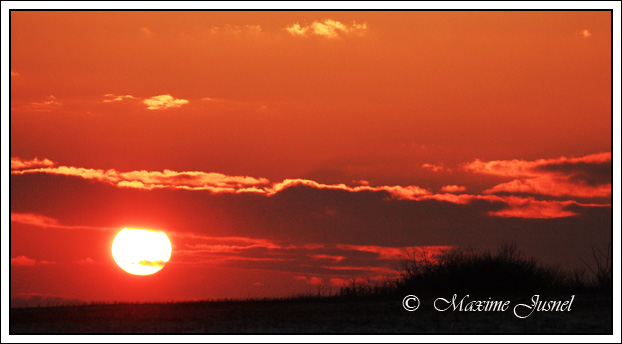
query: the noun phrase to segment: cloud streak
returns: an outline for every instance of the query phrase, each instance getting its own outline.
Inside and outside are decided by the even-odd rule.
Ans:
[[[230,176],[218,173],[210,173],[195,171],[176,172],[171,170],[157,171],[140,171],[120,172],[113,169],[104,170],[67,166],[28,168],[37,165],[31,160],[23,160],[19,158],[12,158],[12,166],[16,166],[10,173],[14,175],[40,173],[78,177],[89,180],[93,180],[122,187],[143,189],[172,188],[191,190],[207,190],[215,193],[224,192],[261,192],[260,187],[268,185],[270,180],[263,178],[255,178],[247,176]],[[51,161],[44,159],[46,166],[55,165]]]
[[[51,95],[39,101],[35,101],[28,103],[23,104],[10,108],[13,110],[27,111],[38,112],[51,112],[61,107],[64,104],[53,95]]]
[[[228,242],[226,238],[222,238],[220,245],[202,244],[189,244],[185,247],[176,251],[178,256],[177,261],[181,263],[192,264],[204,264],[256,269],[267,269],[283,271],[310,271],[329,275],[338,278],[363,274],[377,276],[385,276],[394,275],[398,272],[393,267],[398,265],[400,261],[414,257],[414,252],[423,251],[428,252],[431,257],[452,248],[448,246],[395,247],[370,245],[332,244],[280,244],[263,239],[245,238],[246,244],[241,243],[236,237],[233,242]],[[216,238],[209,238],[210,242]]]
[[[514,178],[513,180],[499,184],[483,192],[487,194],[497,194],[502,193],[523,194],[521,193],[544,195],[559,197],[564,196],[569,196],[585,198],[606,197],[611,197],[611,152],[604,152],[578,157],[561,157],[554,159],[540,159],[532,161],[513,159],[515,160],[497,160],[485,162],[477,159],[463,166],[465,170],[474,173],[491,175],[501,177]]]
[[[112,169],[106,170],[67,166],[59,166],[47,159],[24,160],[19,158],[12,158],[12,175],[40,173],[69,176],[106,183],[117,187],[149,190],[160,189],[174,189],[234,194],[238,193],[253,193],[271,197],[287,191],[302,188],[353,193],[385,193],[388,199],[399,201],[427,201],[432,200],[462,205],[480,202],[502,205],[502,210],[489,212],[490,216],[502,217],[551,218],[574,216],[578,213],[567,207],[592,207],[600,205],[569,200],[537,200],[529,194],[556,196],[609,197],[611,192],[610,176],[608,169],[611,163],[610,153],[601,153],[578,158],[543,159],[535,161],[518,160],[485,162],[477,160],[464,166],[468,171],[518,179],[497,185],[479,195],[464,194],[465,186],[447,185],[442,188],[442,194],[436,194],[424,188],[414,185],[373,186],[367,185],[350,186],[343,184],[325,184],[307,179],[289,179],[279,182],[273,182],[265,178],[245,176],[231,176],[213,172],[163,170],[165,171],[148,171],[144,170],[123,172]],[[333,216],[337,215],[334,209],[329,209],[324,212],[324,216]],[[45,219],[32,218],[28,221],[45,223]],[[514,194],[528,194],[520,197]]]
[[[388,193],[395,199],[406,199],[415,200],[417,196],[430,194],[430,191],[414,185],[408,186],[378,186],[374,187],[366,185],[351,187],[344,184],[324,184],[316,182],[312,180],[302,179],[287,179],[279,183],[274,184],[271,188],[267,189],[267,195],[273,195],[286,189],[298,186],[305,186],[318,189],[341,190],[351,192],[371,192],[384,191]]]
[[[67,229],[83,229],[106,230],[114,230],[117,228],[109,227],[78,226],[71,226],[59,224],[57,219],[38,214],[28,213],[11,212],[11,222],[17,223],[44,228]]]

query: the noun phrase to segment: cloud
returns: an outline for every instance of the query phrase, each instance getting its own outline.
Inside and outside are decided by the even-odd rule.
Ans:
[[[11,266],[33,266],[36,264],[36,260],[28,258],[29,257],[23,256],[17,256],[19,257],[11,258]]]
[[[22,255],[11,259],[10,264],[11,262],[11,266],[27,266],[42,265],[46,265],[55,264],[55,262],[42,260],[44,261],[37,261],[34,259],[32,259]]]
[[[262,29],[260,25],[246,25],[246,29],[249,30],[247,31],[253,34],[258,34],[262,32]]]
[[[137,263],[144,266],[154,267],[153,266],[163,267],[166,263],[167,262],[160,260],[156,261],[152,261],[144,260]]]
[[[571,206],[584,208],[597,207],[610,207],[610,204],[587,204],[574,201],[542,200],[537,200],[533,197],[502,196],[492,195],[474,195],[462,194],[458,195],[450,194],[436,194],[432,195],[426,195],[419,197],[419,200],[435,200],[463,205],[473,204],[479,202],[485,202],[502,205],[502,210],[486,212],[489,215],[495,217],[538,218],[561,218],[579,215],[576,211],[568,210]]]
[[[441,191],[444,192],[453,193],[457,193],[466,191],[466,187],[462,186],[454,185],[446,185],[441,188]]]
[[[295,36],[303,36],[305,35],[308,28],[303,28],[297,23],[296,23],[291,26],[286,28],[285,30],[289,32],[291,34]]]
[[[110,93],[103,95],[102,102],[107,103],[112,103],[121,102],[125,100],[130,100],[139,101],[146,105],[148,110],[163,110],[171,108],[176,108],[180,107],[189,103],[189,100],[176,98],[169,94],[158,95],[148,98],[142,98],[127,94],[125,95],[120,95]],[[205,98],[201,100],[207,100],[210,98]]]
[[[109,103],[110,102],[117,102],[122,101],[125,99],[140,99],[130,95],[120,95],[110,94],[106,94],[105,93],[103,102]]]
[[[207,190],[215,193],[224,192],[228,193],[243,192],[264,192],[259,187],[269,185],[269,180],[262,178],[257,178],[246,176],[230,176],[219,173],[210,173],[194,171],[179,172],[170,170],[158,171],[140,171],[120,172],[113,169],[104,170],[67,166],[47,167],[24,169],[28,165],[18,158],[12,158],[15,162],[15,167],[20,169],[12,170],[11,174],[15,175],[35,173],[41,173],[79,177],[88,180],[92,180],[127,188],[149,189],[162,188],[174,188],[190,190]],[[55,165],[51,161],[44,159],[48,165]]]
[[[247,34],[256,35],[262,33],[262,29],[260,25],[232,25],[228,24],[223,26],[215,26],[210,29],[210,34],[227,34],[236,36],[240,36],[242,34]]]
[[[200,99],[201,101],[212,102],[230,102],[230,100],[218,98],[208,97],[204,97]]]
[[[365,34],[367,27],[366,23],[361,24],[357,24],[353,21],[350,26],[344,24],[338,21],[330,19],[327,19],[322,22],[315,21],[311,24],[303,27],[298,22],[284,29],[294,36],[302,36],[315,35],[331,39],[336,39],[343,35],[350,34],[361,35]]]
[[[246,237],[224,237],[202,236],[193,235],[189,237],[202,242],[199,244],[192,244],[187,246],[187,253],[238,253],[243,250],[256,249],[260,248],[269,250],[274,249],[284,249],[284,247],[266,239],[262,239]],[[188,234],[174,233],[173,235],[186,236]]]
[[[63,225],[59,224],[57,219],[42,215],[38,214],[28,213],[11,212],[11,216],[10,220],[13,222],[31,226],[34,226],[44,228],[71,229],[84,229],[107,230],[114,230],[117,228],[107,227],[79,226],[75,226]]]
[[[58,225],[58,221],[56,219],[41,215],[28,213],[11,213],[11,222],[15,222],[24,224],[28,225],[32,225],[40,227],[53,227]]]
[[[464,165],[464,169],[471,172],[510,178],[517,178],[507,182],[501,183],[483,192],[487,194],[504,193],[521,193],[545,195],[558,197],[563,196],[570,196],[587,198],[611,196],[611,152],[603,152],[579,157],[561,157],[553,159],[541,159],[530,161],[516,159],[512,160],[497,160],[485,162],[478,159]]]
[[[463,165],[464,169],[471,172],[506,177],[535,177],[540,176],[542,170],[546,171],[550,166],[554,166],[562,164],[578,164],[582,163],[593,164],[611,163],[611,152],[601,152],[577,158],[573,157],[568,158],[563,156],[555,159],[539,159],[531,161],[517,159],[509,160],[495,160],[487,162],[477,159],[472,162]]]
[[[191,171],[179,172],[170,170],[158,171],[143,171],[119,172],[118,176],[121,180],[132,181],[139,181],[145,184],[152,185],[154,184],[159,185],[186,186],[190,188],[198,188],[210,186],[217,188],[230,188],[235,190],[242,189],[246,187],[261,186],[270,183],[266,178],[257,178],[246,176],[230,176],[219,173],[210,172],[210,173],[195,171]]]
[[[377,186],[373,187],[366,185],[351,187],[341,184],[324,184],[304,179],[287,179],[279,183],[272,184],[268,179],[245,176],[230,176],[219,173],[210,172],[190,171],[179,172],[170,170],[158,171],[140,171],[120,172],[113,169],[105,170],[66,166],[60,166],[15,170],[10,173],[14,175],[36,173],[43,173],[79,177],[85,179],[94,180],[122,187],[143,189],[172,188],[191,190],[204,190],[216,193],[239,193],[246,192],[272,195],[285,189],[301,185],[305,185],[320,189],[344,190],[349,192],[380,191],[386,191],[396,199],[413,199],[417,196],[431,194],[428,190],[413,185],[407,186]]]
[[[311,271],[315,273],[350,275],[364,274],[372,272],[376,274],[395,274],[394,266],[404,259],[411,257],[413,252],[424,251],[433,255],[452,248],[447,246],[392,247],[373,245],[333,244],[306,244],[278,243],[271,240],[246,237],[210,237],[194,236],[193,242],[184,245],[176,250],[177,257],[176,262],[184,264],[204,264],[224,266],[234,266],[240,268],[265,269],[288,271]]]
[[[60,107],[64,104],[58,100],[54,95],[51,95],[39,101],[30,102],[30,103],[15,107],[14,110],[18,110],[40,112],[50,112]]]
[[[568,217],[578,215],[576,212],[567,210],[567,207],[572,204],[579,204],[573,201],[559,202],[561,201],[540,201],[533,198],[526,198],[510,197],[505,199],[510,207],[502,210],[490,212],[490,216],[527,218],[534,219],[542,219]]]
[[[336,262],[338,262],[342,261],[345,257],[344,256],[340,256],[323,254],[313,254],[315,255],[310,255],[310,257],[315,259],[322,260],[330,260]]]
[[[444,171],[451,172],[451,169],[446,167],[442,164],[438,164],[438,165],[428,163],[424,163],[423,165],[422,163],[422,168],[430,170],[433,172],[440,172]]]
[[[305,179],[287,179],[279,183],[274,184],[268,191],[269,196],[275,194],[285,189],[302,185],[319,189],[342,190],[350,192],[371,192],[384,191],[389,193],[394,199],[410,199],[414,200],[418,196],[430,194],[429,191],[420,187],[412,185],[408,186],[377,186],[373,187],[366,185],[351,187],[347,186],[344,184],[324,184]]]
[[[121,102],[125,100],[130,100],[139,101],[146,105],[148,110],[163,110],[171,108],[177,108],[189,103],[189,101],[184,99],[179,99],[174,97],[169,94],[160,95],[147,98],[141,98],[130,95],[119,95],[108,93],[103,96],[103,102],[108,103]]]
[[[590,157],[556,160],[537,164],[521,161],[509,164],[504,162],[490,163],[475,161],[470,169],[480,168],[480,170],[492,174],[513,175],[545,175],[554,186],[537,186],[543,177],[531,178],[516,182],[503,183],[485,191],[483,195],[453,194],[435,194],[426,189],[414,185],[372,186],[367,185],[349,186],[342,184],[325,184],[306,179],[287,179],[281,182],[274,183],[267,179],[247,176],[231,176],[212,172],[190,171],[138,171],[120,172],[113,169],[105,170],[66,166],[33,168],[12,170],[11,175],[42,173],[77,177],[89,180],[93,180],[123,188],[151,190],[160,189],[174,189],[198,191],[207,191],[214,194],[230,194],[253,193],[271,197],[298,188],[339,191],[350,193],[375,193],[386,194],[385,199],[419,201],[433,200],[464,205],[473,202],[486,202],[503,205],[509,210],[489,212],[491,216],[509,216],[531,218],[545,218],[575,216],[577,212],[564,210],[568,203],[552,200],[521,203],[516,201],[517,197],[502,193],[534,193],[548,195],[571,195],[583,197],[602,197],[610,195],[610,184],[597,184],[606,180],[606,176],[600,176],[594,171],[601,171],[583,163],[594,161],[606,161],[606,156]],[[325,218],[338,216],[337,208],[324,207],[320,215]],[[449,185],[444,188],[443,192],[461,192],[461,186]],[[591,205],[575,202],[577,206],[586,207]],[[576,169],[586,172],[582,174],[572,169]],[[522,200],[531,200],[528,196]]]
[[[60,166],[56,167],[48,167],[14,170],[10,173],[15,175],[33,173],[42,173],[60,175],[80,177],[84,179],[90,179],[105,182],[115,182],[119,181],[118,173],[114,170],[105,170],[97,169],[81,168],[66,166]]]
[[[28,160],[22,159],[18,157],[11,157],[11,170],[18,169],[23,169],[43,167],[50,167],[54,165],[54,162],[46,158],[46,159],[41,160],[36,157],[34,159]]]
[[[148,106],[147,109],[152,110],[161,110],[180,107],[190,102],[184,99],[177,99],[172,96],[168,94],[160,95],[152,97],[148,99],[143,100],[143,103]]]
[[[520,180],[522,179],[518,179],[505,183],[499,184],[489,189],[484,191],[484,193],[522,193],[548,195],[557,197],[564,196],[571,196],[587,198],[600,197],[611,197],[611,184],[593,186],[585,185],[581,183],[573,183],[560,178],[543,177]]]
[[[450,246],[431,246],[409,247],[387,247],[371,245],[337,245],[336,247],[346,250],[354,250],[364,252],[369,252],[377,254],[379,259],[390,260],[400,260],[407,259],[412,256],[413,252],[417,250],[428,252],[431,256],[439,254],[453,248]]]

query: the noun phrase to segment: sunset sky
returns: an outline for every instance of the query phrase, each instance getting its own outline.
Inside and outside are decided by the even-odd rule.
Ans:
[[[369,12],[11,12],[10,16],[10,288],[11,298],[38,296],[93,301],[132,301],[284,296],[316,289],[318,284],[335,289],[354,278],[377,280],[395,276],[400,263],[414,247],[434,252],[453,247],[493,250],[513,240],[526,255],[569,269],[585,267],[580,259],[590,259],[592,247],[605,248],[612,240],[612,111],[611,12]],[[115,263],[110,250],[114,235],[124,227],[162,230],[170,237],[173,248],[171,259],[161,271],[145,277],[128,274]]]

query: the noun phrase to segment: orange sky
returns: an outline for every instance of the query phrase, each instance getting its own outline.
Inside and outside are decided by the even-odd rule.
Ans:
[[[11,295],[41,294],[83,299],[132,300],[289,295],[319,281],[336,286],[352,276],[390,276],[400,255],[411,246],[492,248],[505,241],[516,240],[525,251],[547,261],[580,265],[579,255],[611,240],[611,12],[579,12],[18,12],[11,12],[11,259]],[[108,249],[115,231],[126,226],[154,228],[175,232],[172,262],[149,280],[128,276],[115,265]],[[115,290],[101,297],[102,275],[115,282]]]

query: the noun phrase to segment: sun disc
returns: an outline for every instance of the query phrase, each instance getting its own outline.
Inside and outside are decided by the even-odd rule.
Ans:
[[[124,270],[129,273],[137,275],[147,275],[152,274],[160,270],[170,260],[172,249],[171,242],[164,232],[144,229],[124,228],[116,235],[111,248],[113,257],[117,264]]]

